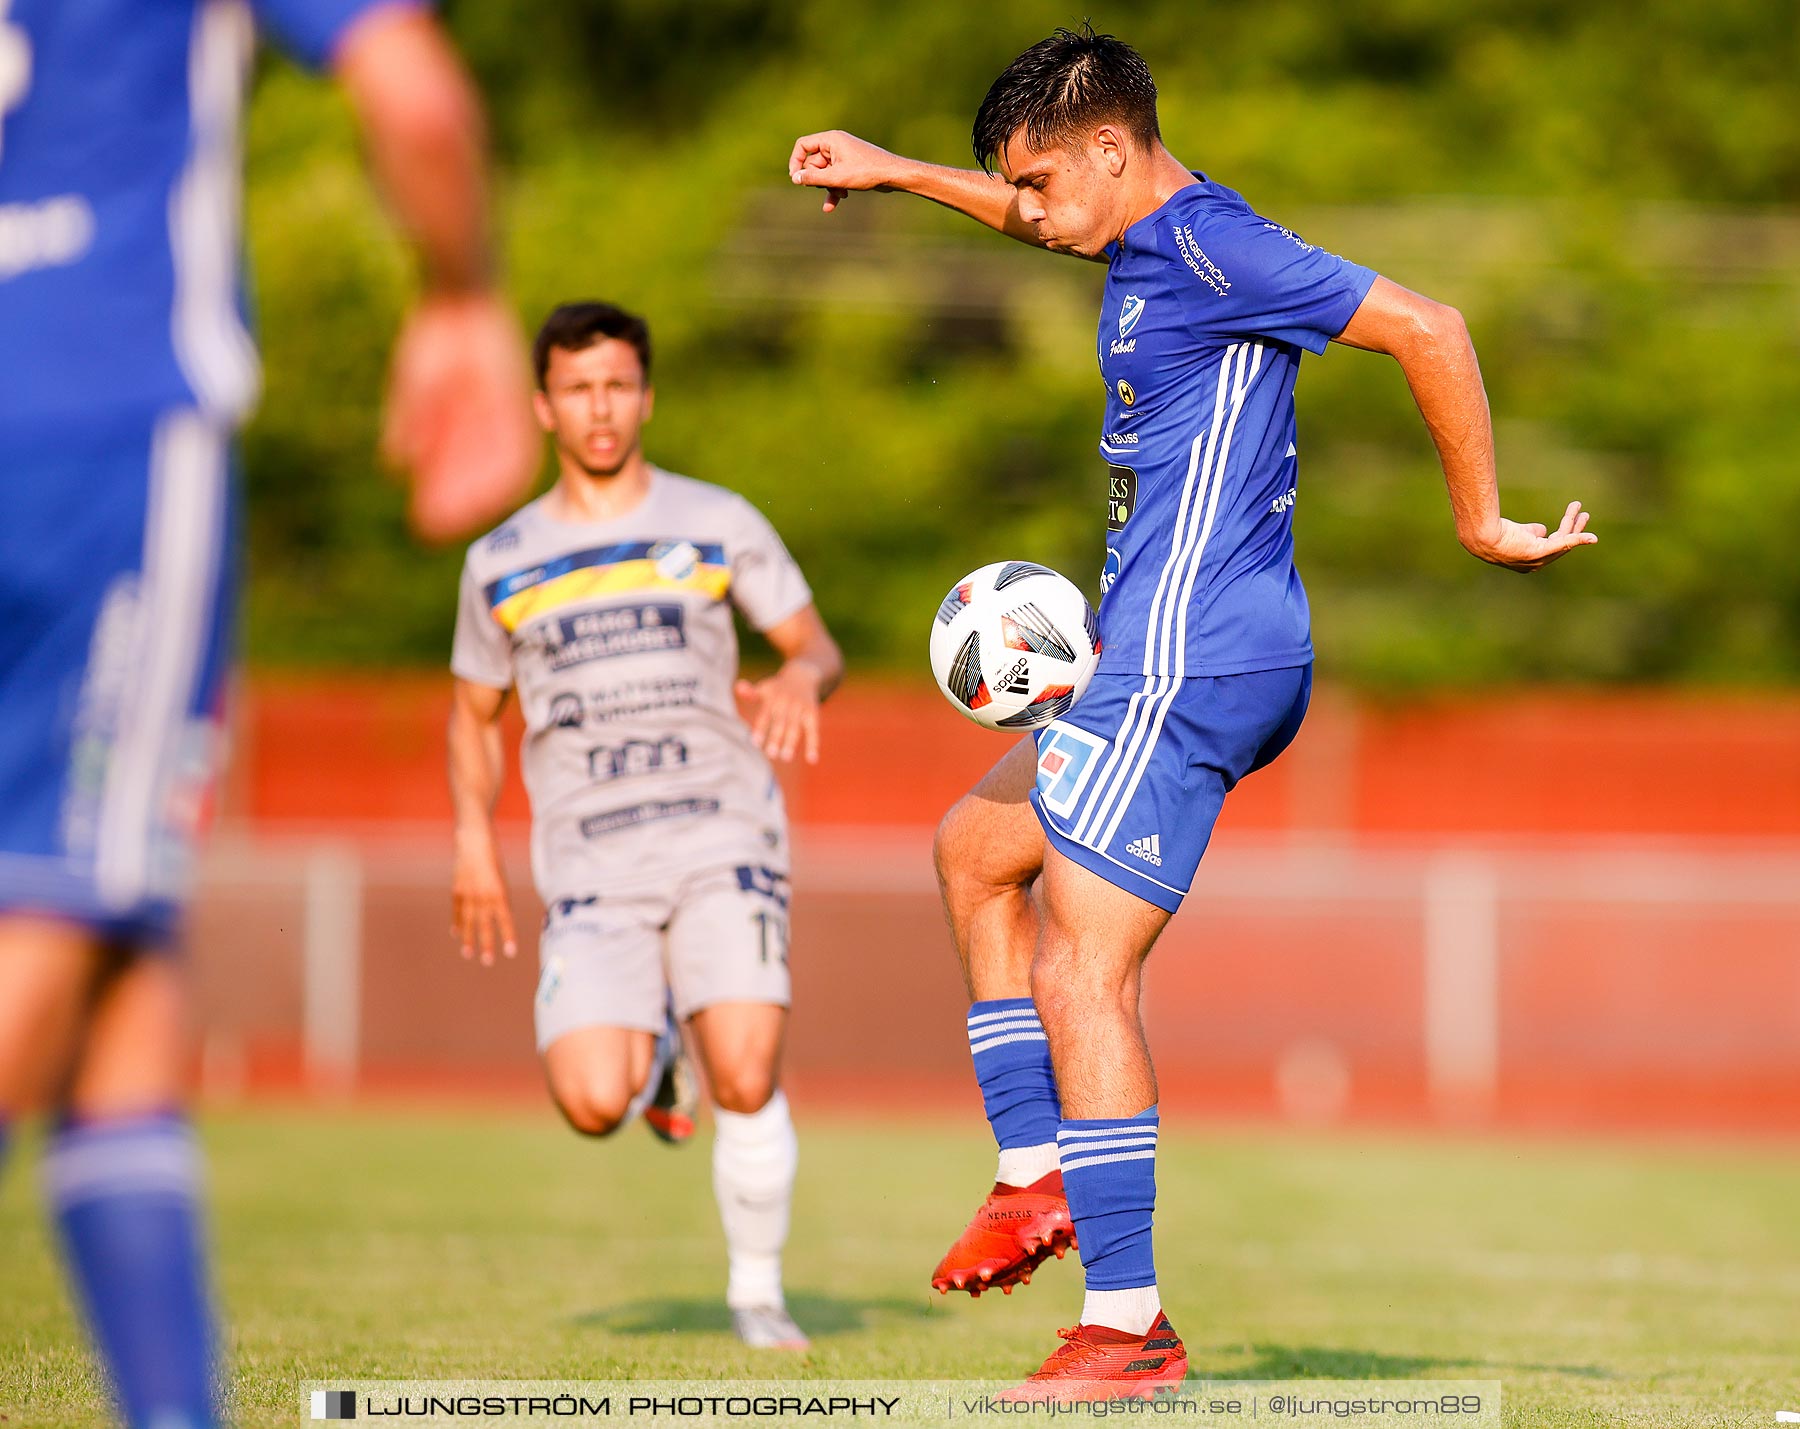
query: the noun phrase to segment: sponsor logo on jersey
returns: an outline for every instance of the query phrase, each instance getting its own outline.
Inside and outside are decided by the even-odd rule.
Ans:
[[[1106,553],[1100,578],[1100,587],[1103,593],[1109,591],[1118,578],[1122,563],[1121,553],[1115,548],[1108,547]]]
[[[688,764],[689,749],[683,740],[671,735],[658,740],[630,739],[616,746],[597,746],[588,752],[589,773],[591,781],[602,782],[649,773]]]
[[[675,603],[645,603],[603,607],[556,618],[545,626],[545,656],[551,671],[559,671],[594,660],[675,650],[686,647],[684,607]]]
[[[71,265],[86,257],[93,244],[97,229],[96,216],[87,198],[77,194],[66,194],[38,201],[0,205],[0,280],[6,280],[26,272]]]
[[[1289,488],[1286,492],[1282,493],[1272,500],[1270,507],[1271,514],[1279,514],[1291,510],[1297,499],[1297,488]]]
[[[698,703],[699,677],[670,676],[656,679],[627,681],[606,690],[590,693],[588,717],[596,723],[604,723],[669,709],[690,707]]]
[[[1285,226],[1271,221],[1265,221],[1262,227],[1275,231],[1293,243],[1304,252],[1312,252],[1316,250],[1316,246],[1307,242]]]
[[[1155,866],[1160,867],[1163,861],[1160,851],[1160,835],[1154,833],[1126,844],[1125,852]]]
[[[1141,318],[1147,306],[1146,299],[1134,294],[1127,294],[1122,302],[1119,317],[1119,337],[1123,339],[1128,337]]]
[[[1059,818],[1068,818],[1099,764],[1099,757],[1107,747],[1107,741],[1088,732],[1058,721],[1050,724],[1037,737],[1038,754],[1036,784],[1041,805]]]
[[[1134,446],[1139,444],[1139,435],[1134,432],[1107,433],[1103,440],[1106,445],[1119,446],[1130,445]]]
[[[582,837],[592,839],[646,823],[677,817],[718,814],[721,807],[720,800],[707,798],[688,798],[671,801],[651,801],[590,816],[581,820],[579,826]]]
[[[490,553],[501,553],[516,548],[520,540],[519,534],[515,527],[508,525],[498,529],[487,538],[485,549]]]
[[[548,714],[549,727],[562,729],[581,728],[585,717],[582,699],[579,695],[571,692],[561,692],[552,697]]]
[[[1188,225],[1178,225],[1174,230],[1176,245],[1184,262],[1197,277],[1217,294],[1221,296],[1228,294],[1231,284],[1222,271],[1204,252]]]
[[[1135,390],[1125,378],[1119,378],[1116,385],[1117,394],[1124,405],[1130,407],[1135,404],[1136,396]]]
[[[1122,531],[1134,511],[1138,492],[1138,476],[1132,468],[1108,464],[1108,510],[1106,526],[1109,532]]]
[[[791,895],[791,886],[788,876],[783,872],[762,866],[744,866],[735,868],[735,874],[739,888],[746,892],[758,894],[775,902],[784,910],[788,907]]]

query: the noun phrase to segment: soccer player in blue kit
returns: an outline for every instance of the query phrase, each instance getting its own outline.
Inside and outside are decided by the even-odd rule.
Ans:
[[[487,522],[513,505],[538,463],[522,334],[494,285],[480,102],[436,21],[419,5],[372,0],[0,0],[0,711],[0,1152],[10,1123],[40,1109],[53,1113],[43,1163],[46,1198],[123,1418],[132,1425],[192,1429],[217,1422],[216,1344],[199,1213],[199,1157],[184,1117],[185,999],[173,942],[219,740],[218,710],[233,586],[229,439],[255,394],[257,360],[240,308],[237,217],[240,106],[258,20],[298,58],[330,72],[351,100],[378,183],[419,255],[425,289],[396,346],[385,417],[388,453],[414,475],[413,520],[423,534],[443,537]]]
[[[940,1291],[1012,1288],[1050,1255],[1078,1243],[1088,1286],[1080,1323],[1016,1395],[1024,1399],[1148,1395],[1186,1375],[1187,1353],[1162,1309],[1151,1251],[1159,1097],[1139,1013],[1141,964],[1190,885],[1226,793],[1292,741],[1307,708],[1313,655],[1306,596],[1293,564],[1292,520],[1298,481],[1294,389],[1300,358],[1334,341],[1397,359],[1437,448],[1460,543],[1481,561],[1530,572],[1595,539],[1580,503],[1570,503],[1555,531],[1500,515],[1489,410],[1473,347],[1460,314],[1316,247],[1257,213],[1233,190],[1184,166],[1162,144],[1151,72],[1131,46],[1086,29],[1058,32],[1018,57],[990,88],[973,125],[979,173],[900,158],[839,130],[801,137],[789,158],[793,183],[825,189],[828,213],[852,190],[895,190],[931,199],[1025,243],[1107,264],[1097,354],[1107,402],[1099,451],[1109,467],[1100,621],[1105,650],[1091,686],[1070,712],[1012,750],[942,822],[935,847],[940,884],[973,1002],[967,1021],[974,1065],[1000,1150],[995,1189],[933,1276]]]

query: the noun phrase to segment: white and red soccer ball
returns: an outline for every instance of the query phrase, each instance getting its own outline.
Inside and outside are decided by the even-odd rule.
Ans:
[[[999,730],[1034,730],[1061,716],[1085,690],[1098,663],[1101,647],[1098,618],[1080,590],[1069,580],[1045,566],[1022,560],[985,565],[957,583],[940,604],[931,630],[930,661],[939,686],[958,711],[983,727]]]

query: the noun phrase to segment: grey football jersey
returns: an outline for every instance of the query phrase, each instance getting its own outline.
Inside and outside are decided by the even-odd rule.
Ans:
[[[451,664],[457,677],[494,688],[516,686],[526,724],[521,766],[533,813],[532,856],[535,884],[546,901],[637,891],[722,862],[786,871],[786,817],[772,771],[737,712],[733,692],[738,656],[732,605],[759,631],[778,624],[811,603],[810,588],[768,521],[742,495],[653,467],[648,494],[636,509],[608,522],[572,523],[550,518],[540,497],[470,548],[465,562]]]

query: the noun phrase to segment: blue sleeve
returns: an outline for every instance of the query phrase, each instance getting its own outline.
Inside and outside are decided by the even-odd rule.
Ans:
[[[264,27],[280,49],[311,69],[329,68],[339,44],[358,19],[371,12],[393,4],[413,9],[427,8],[426,0],[251,0],[259,25]]]
[[[1172,234],[1176,260],[1190,270],[1186,305],[1196,325],[1206,332],[1229,337],[1259,336],[1297,345],[1318,354],[1347,326],[1377,276],[1375,272],[1311,245],[1287,229],[1247,210],[1204,226],[1204,250],[1193,228],[1177,223]]]

